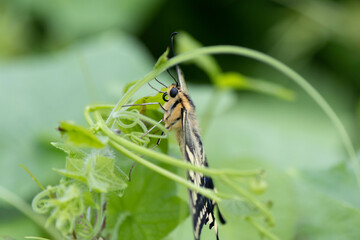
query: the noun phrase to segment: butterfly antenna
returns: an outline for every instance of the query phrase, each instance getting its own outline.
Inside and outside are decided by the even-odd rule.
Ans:
[[[168,73],[173,79],[176,83],[178,83],[177,79],[173,76],[169,70],[169,69],[166,70]]]
[[[171,47],[173,55],[174,56],[175,56],[174,45],[174,40],[173,42],[174,36],[178,34],[177,32],[173,32],[170,37],[171,43]]]
[[[161,91],[157,89],[150,84],[150,82],[148,82],[148,84],[151,88],[160,93],[166,93],[163,91]]]
[[[167,86],[156,78],[154,79],[160,84],[166,88],[168,88],[168,86]]]
[[[175,56],[174,45],[174,36],[178,34],[178,32],[173,32],[170,37],[171,44],[171,48],[173,55],[174,56]],[[178,86],[179,84],[178,80],[174,77],[172,76],[168,69],[167,71],[170,75],[175,81]],[[177,73],[178,74],[178,78],[179,78],[179,74]],[[178,68],[177,66],[176,69]]]

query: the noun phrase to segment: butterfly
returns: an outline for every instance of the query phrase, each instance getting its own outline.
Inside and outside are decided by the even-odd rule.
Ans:
[[[185,82],[183,73],[177,64],[176,68],[178,80],[175,84],[171,84],[163,95],[165,103],[163,106],[164,111],[165,111],[163,120],[167,129],[176,133],[176,137],[179,144],[184,159],[194,165],[208,167],[207,160],[201,138],[195,111],[195,106],[189,95]],[[214,214],[216,203],[208,198],[194,191],[189,189],[189,196],[190,210],[192,217],[194,236],[196,240],[199,240],[203,225],[208,224],[210,229],[215,229],[216,237],[219,240],[217,224]],[[210,189],[215,190],[212,178],[191,170],[187,172],[187,179],[198,186]],[[219,221],[224,224],[225,222],[218,208]]]
[[[176,83],[167,86],[156,79],[154,79],[168,89],[164,92],[156,89],[148,82],[149,86],[160,93],[164,93],[162,97],[166,104],[162,105],[158,102],[126,105],[122,107],[152,105],[159,105],[164,113],[164,117],[158,123],[165,122],[165,128],[176,133],[176,137],[178,142],[184,159],[192,164],[199,166],[208,167],[207,161],[201,138],[195,111],[195,106],[189,95],[182,71],[176,64],[177,80],[168,72],[172,76]],[[209,228],[215,230],[217,240],[219,240],[217,224],[214,213],[215,208],[217,205],[214,201],[194,191],[189,189],[189,199],[190,211],[192,215],[193,228],[195,240],[200,240],[201,230],[205,224],[209,224]],[[187,172],[187,179],[198,186],[216,191],[212,178],[191,170]],[[222,224],[226,222],[217,206],[219,219]],[[171,35],[172,49],[174,53],[173,40],[173,36],[178,33],[175,32]],[[147,135],[151,131],[156,127],[152,126],[143,136]],[[161,138],[159,138],[157,143],[152,149],[159,145]],[[129,177],[132,172],[130,169]]]

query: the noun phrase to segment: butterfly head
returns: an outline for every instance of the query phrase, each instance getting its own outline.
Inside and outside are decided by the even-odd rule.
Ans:
[[[180,90],[179,86],[177,85],[179,84],[171,84],[168,88],[166,92],[162,95],[164,96],[162,97],[165,102],[167,102],[172,98],[176,98],[176,97],[178,94]]]

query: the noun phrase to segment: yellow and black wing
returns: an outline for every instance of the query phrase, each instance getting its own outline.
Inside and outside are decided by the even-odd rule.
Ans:
[[[182,133],[183,147],[182,151],[184,155],[185,160],[197,166],[208,166],[204,150],[198,129],[195,117],[188,113],[186,109],[182,108]],[[218,240],[218,233],[216,221],[214,215],[214,209],[215,203],[206,197],[194,191],[189,189],[189,195],[190,209],[192,216],[193,227],[195,239],[199,240],[202,228],[204,224],[209,224],[210,229],[214,228]],[[214,189],[214,185],[212,179],[200,173],[192,171],[188,171],[187,176],[190,181],[196,185],[205,188]]]

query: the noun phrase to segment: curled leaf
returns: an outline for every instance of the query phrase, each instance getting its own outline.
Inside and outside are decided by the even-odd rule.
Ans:
[[[79,149],[67,144],[60,142],[52,142],[51,144],[55,147],[63,151],[69,155],[69,157],[76,158],[82,158],[86,157],[86,153],[82,151]]]
[[[168,59],[169,48],[167,48],[165,52],[159,57],[154,67],[154,69],[155,69],[159,68],[162,64],[166,63]]]
[[[67,142],[76,146],[83,147],[88,147],[101,148],[105,146],[106,142],[102,141],[96,136],[92,133],[86,128],[72,123],[63,121],[64,122],[60,122],[60,127],[59,125],[58,129],[60,132],[65,138]]]

